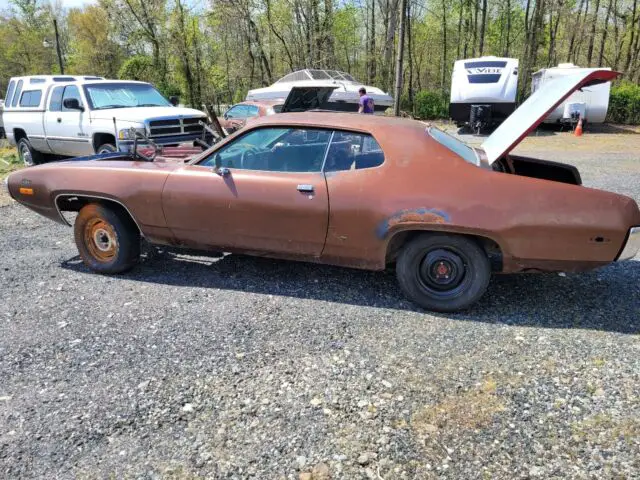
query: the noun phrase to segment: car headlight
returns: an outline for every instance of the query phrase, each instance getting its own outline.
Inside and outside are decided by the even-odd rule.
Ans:
[[[119,140],[132,140],[134,139],[134,135],[130,128],[126,128],[128,129],[123,129],[119,130],[118,135]],[[139,139],[141,135],[143,138],[146,134],[146,132],[145,128],[136,128],[135,131],[136,132],[140,134]]]

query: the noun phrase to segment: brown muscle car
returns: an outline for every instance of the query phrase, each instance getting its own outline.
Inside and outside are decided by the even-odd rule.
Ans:
[[[139,258],[141,237],[148,243],[259,255],[378,270],[395,263],[399,284],[407,297],[428,310],[453,311],[469,307],[483,295],[492,273],[586,270],[636,256],[640,241],[640,212],[634,199],[582,186],[578,170],[569,165],[510,154],[511,150],[558,104],[576,89],[615,78],[616,73],[595,69],[588,73],[556,80],[534,94],[478,148],[471,147],[440,130],[412,120],[343,113],[311,112],[264,116],[187,162],[145,159],[114,153],[38,166],[13,173],[7,180],[11,196],[23,205],[55,221],[66,223],[63,212],[78,212],[73,230],[82,261],[97,273],[116,273],[131,269]]]

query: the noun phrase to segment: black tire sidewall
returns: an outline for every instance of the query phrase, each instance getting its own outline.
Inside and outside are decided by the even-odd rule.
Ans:
[[[487,255],[481,247],[475,240],[463,236],[434,233],[421,235],[408,243],[401,251],[396,264],[396,271],[399,284],[404,293],[411,301],[428,310],[443,312],[452,312],[467,309],[479,300],[486,290],[491,276],[491,268]],[[472,276],[471,280],[466,288],[457,296],[447,299],[437,298],[424,289],[416,278],[415,273],[416,264],[422,261],[426,252],[438,248],[446,248],[451,247],[464,253],[468,260],[467,267],[467,274]]]
[[[140,237],[136,225],[128,217],[108,207],[97,204],[89,204],[82,208],[76,218],[74,226],[74,237],[80,256],[85,264],[92,270],[99,273],[111,274],[124,272],[131,269],[138,261],[140,253]],[[111,262],[100,262],[92,256],[85,243],[84,236],[84,230],[87,222],[96,217],[100,218],[112,226],[116,234],[118,245],[117,254]]]
[[[28,167],[30,166],[34,166],[40,163],[41,157],[40,153],[34,150],[29,141],[27,137],[24,137],[19,140],[17,145],[18,153],[20,159],[24,165]],[[22,152],[22,148],[27,148],[31,154],[32,163],[27,163],[24,159]]]
[[[115,145],[114,145],[110,143],[106,143],[101,145],[96,149],[96,153],[99,154],[102,149],[108,149],[108,152],[101,152],[104,153],[112,153],[117,151]]]

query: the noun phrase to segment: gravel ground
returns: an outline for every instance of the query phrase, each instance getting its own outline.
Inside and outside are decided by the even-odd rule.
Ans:
[[[7,201],[0,214],[0,478],[258,478],[262,479],[583,478],[640,478],[640,258],[580,275],[496,276],[478,307],[462,315],[435,315],[419,311],[401,297],[392,272],[374,273],[237,256],[220,259],[185,255],[175,251],[150,252],[133,272],[115,277],[92,275],[78,260],[70,229],[53,223]],[[640,197],[640,154],[581,151],[575,157],[586,184]],[[558,158],[560,153],[530,144],[539,157]]]

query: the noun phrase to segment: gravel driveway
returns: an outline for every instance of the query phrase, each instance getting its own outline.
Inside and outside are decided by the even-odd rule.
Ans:
[[[191,256],[177,251],[152,251],[132,273],[114,277],[93,275],[79,262],[71,231],[12,204],[0,208],[0,478],[129,478],[390,479],[639,478],[640,469],[640,258],[581,275],[496,276],[480,305],[465,314],[437,315],[421,312],[401,297],[392,272],[374,273],[238,256],[219,258]],[[575,154],[586,184],[640,197],[640,154],[623,153],[605,155],[585,150]],[[558,158],[560,152],[535,150],[539,157]]]

